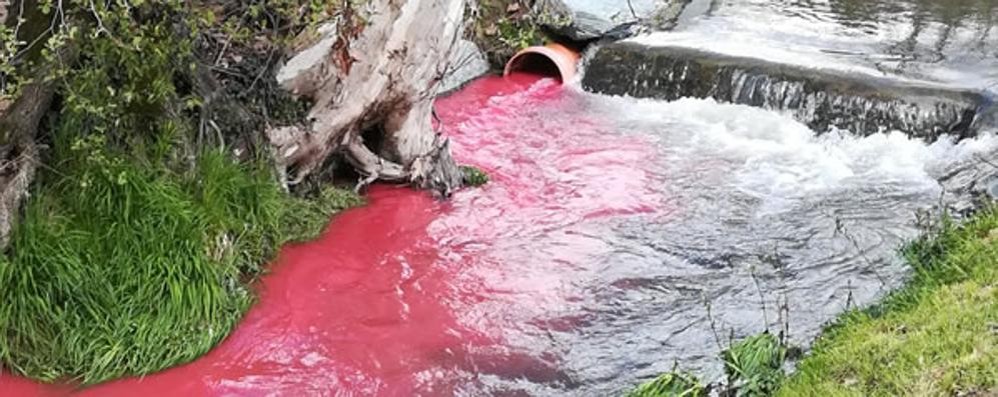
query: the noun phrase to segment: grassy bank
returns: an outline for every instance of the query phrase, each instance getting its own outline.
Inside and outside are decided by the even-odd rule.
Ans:
[[[706,396],[709,389],[720,390],[722,395],[745,396],[991,396],[998,395],[998,208],[992,206],[961,226],[944,221],[936,232],[908,245],[902,253],[915,272],[908,284],[875,307],[846,313],[816,342],[813,352],[799,363],[797,372],[785,379],[782,366],[786,351],[775,337],[764,334],[737,343],[718,358],[724,362],[728,379],[722,384],[703,386],[695,378],[677,373],[669,373],[632,391],[629,397]]]
[[[0,369],[47,381],[67,381],[91,384],[123,376],[147,374],[200,357],[228,334],[253,301],[250,285],[283,244],[317,235],[335,211],[361,203],[354,193],[328,188],[300,196],[287,194],[278,182],[262,136],[262,125],[303,118],[276,105],[295,102],[274,88],[272,66],[282,44],[304,28],[281,21],[313,21],[327,6],[309,1],[212,2],[208,8],[194,8],[173,0],[160,2],[136,2],[129,7],[115,2],[66,3],[64,24],[50,36],[43,55],[69,43],[79,54],[78,61],[63,66],[47,55],[44,62],[58,66],[50,77],[59,97],[37,138],[44,147],[21,221],[14,228],[10,245],[0,262]],[[45,18],[60,18],[50,9],[39,13]],[[32,65],[24,64],[16,72],[29,73]],[[227,78],[211,71],[225,69]]]
[[[248,286],[284,242],[311,238],[321,231],[332,212],[359,203],[353,194],[331,190],[312,200],[293,198],[282,191],[264,166],[236,163],[217,150],[203,153],[191,169],[178,172],[162,159],[148,161],[94,149],[93,139],[74,142],[61,157],[60,172],[46,170],[26,209],[25,217],[14,233],[10,254],[0,260],[0,328],[6,332],[0,340],[0,358],[6,367],[24,375],[43,380],[75,379],[90,384],[125,375],[146,374],[199,357],[226,336],[249,306],[253,296]]]
[[[939,235],[914,242],[904,252],[916,273],[909,285],[873,309],[847,314],[818,341],[812,354],[801,363],[798,370],[779,392],[784,396],[998,395],[998,212],[993,207],[962,227],[946,225]]]

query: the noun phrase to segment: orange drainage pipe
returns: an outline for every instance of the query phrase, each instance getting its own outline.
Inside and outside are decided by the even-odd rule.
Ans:
[[[547,76],[559,78],[561,82],[569,81],[575,76],[580,55],[578,52],[556,43],[546,45],[530,47],[520,51],[507,62],[504,72],[505,77],[514,72],[520,71],[524,72],[537,73]]]

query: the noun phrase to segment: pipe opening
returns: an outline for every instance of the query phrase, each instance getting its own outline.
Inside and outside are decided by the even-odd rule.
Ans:
[[[514,72],[526,72],[556,78],[563,83],[571,80],[575,76],[577,64],[580,58],[579,53],[560,44],[553,43],[543,46],[529,47],[516,54],[506,65],[504,75],[508,75]]]
[[[539,53],[526,53],[513,59],[509,64],[507,73],[517,72],[521,72],[560,79],[559,80],[564,82],[564,77],[555,62],[547,56]]]

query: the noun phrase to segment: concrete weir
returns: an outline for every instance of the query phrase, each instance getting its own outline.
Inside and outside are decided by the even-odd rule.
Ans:
[[[710,98],[723,102],[743,104],[786,112],[817,131],[835,127],[866,135],[886,130],[900,130],[910,135],[932,140],[944,133],[966,136],[974,134],[973,124],[976,116],[987,101],[983,95],[973,91],[940,87],[894,78],[883,78],[832,70],[824,70],[714,53],[680,46],[654,46],[625,41],[601,47],[588,64],[582,82],[585,89],[596,93],[671,100],[687,97]]]

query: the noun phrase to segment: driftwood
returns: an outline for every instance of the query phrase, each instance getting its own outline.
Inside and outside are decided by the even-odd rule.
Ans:
[[[288,65],[298,69],[283,78],[286,87],[295,93],[315,100],[308,125],[276,128],[268,131],[268,137],[275,148],[279,164],[284,167],[291,185],[298,183],[320,168],[331,155],[340,154],[369,182],[375,180],[406,182],[447,195],[462,184],[463,174],[450,155],[448,141],[432,128],[432,104],[436,86],[446,70],[450,52],[460,38],[465,0],[371,0],[364,9],[345,13],[317,44],[299,55],[313,60],[293,59]]]

